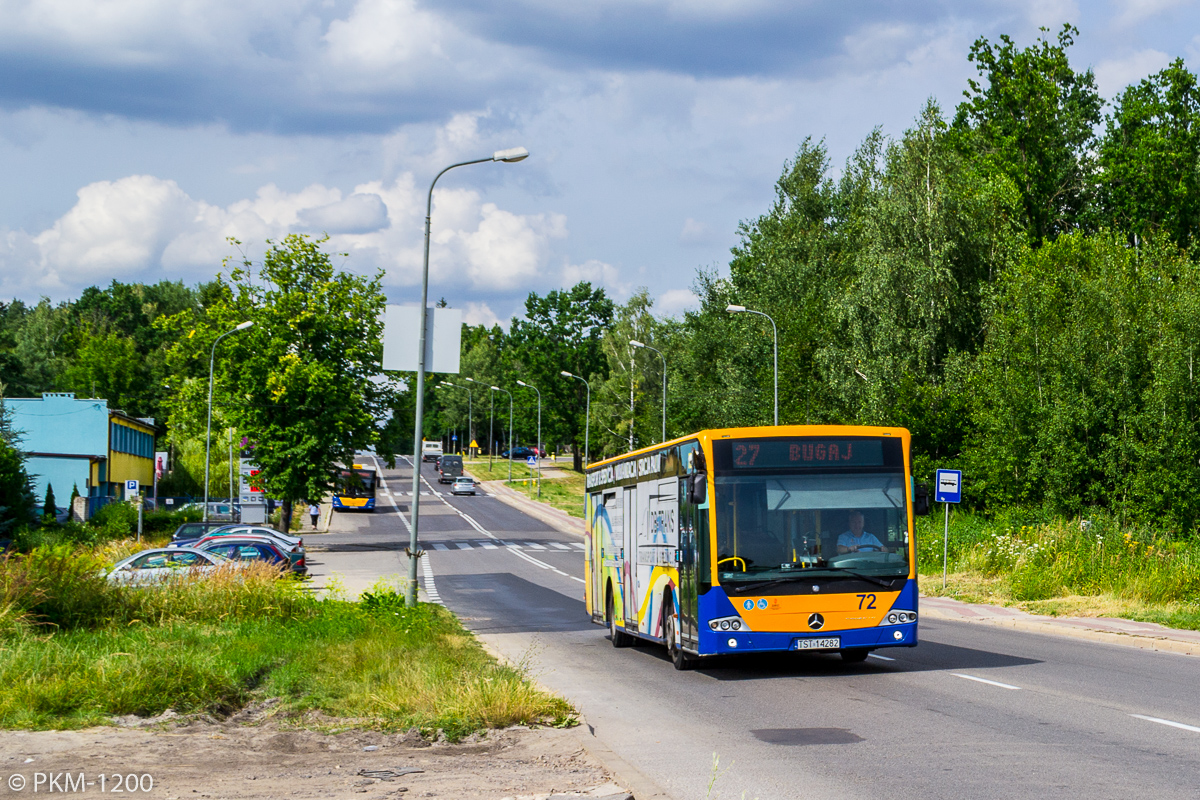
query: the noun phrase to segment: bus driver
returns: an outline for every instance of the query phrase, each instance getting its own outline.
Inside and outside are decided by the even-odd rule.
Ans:
[[[848,518],[849,530],[840,535],[837,542],[837,553],[842,554],[853,552],[881,552],[886,553],[890,551],[872,534],[863,530],[864,524],[864,515],[858,510],[851,512]]]

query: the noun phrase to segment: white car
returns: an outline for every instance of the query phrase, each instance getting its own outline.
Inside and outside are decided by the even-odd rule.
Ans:
[[[117,563],[107,575],[107,580],[112,583],[131,585],[142,585],[160,583],[182,574],[194,573],[207,574],[231,562],[222,556],[188,547],[180,548],[159,548],[140,552]]]
[[[462,476],[455,479],[451,487],[451,494],[456,495],[468,494],[474,496],[476,493],[476,485],[474,479],[468,476]]]

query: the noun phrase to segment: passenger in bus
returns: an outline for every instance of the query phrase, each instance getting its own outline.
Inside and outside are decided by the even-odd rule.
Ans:
[[[863,530],[864,526],[864,515],[858,510],[850,512],[848,519],[849,529],[838,537],[837,546],[837,553],[842,554],[853,552],[881,552],[885,553],[890,552],[876,536]]]

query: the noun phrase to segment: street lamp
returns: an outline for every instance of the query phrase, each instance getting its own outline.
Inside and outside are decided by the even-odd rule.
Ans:
[[[419,311],[418,344],[418,361],[416,373],[416,397],[414,425],[414,461],[410,535],[408,581],[406,589],[406,605],[415,606],[417,594],[417,573],[420,483],[420,460],[422,453],[423,425],[423,401],[425,370],[426,327],[432,199],[432,193],[439,178],[451,169],[463,166],[488,162],[500,162],[513,163],[521,161],[528,157],[529,153],[523,146],[494,152],[492,157],[455,163],[442,169],[431,182],[427,197],[427,212],[425,217],[423,270]]]
[[[740,305],[728,304],[726,311],[730,313],[749,313],[759,315],[766,318],[771,322],[773,333],[773,353],[774,375],[774,425],[779,426],[778,401],[778,369],[777,346],[777,330],[775,322],[772,317],[763,312],[752,310]]]
[[[536,456],[538,471],[538,499],[541,500],[541,400],[540,392],[537,388],[518,379],[517,384],[526,388],[532,389],[537,393],[538,401],[538,418],[537,441],[535,454]],[[510,458],[511,456],[511,443],[510,445]]]
[[[462,388],[468,392],[468,400],[469,404],[468,413],[468,437],[472,442],[474,440],[473,433],[473,404],[472,393],[469,387],[464,386],[452,383],[444,380],[440,385],[443,386],[457,388]],[[464,380],[470,380],[469,378]]]
[[[511,392],[496,386],[489,387],[494,391],[501,391],[508,395],[510,402],[508,449],[508,460],[509,464],[508,471],[508,483],[512,482],[512,465],[513,443],[513,400]]]
[[[583,378],[566,371],[561,371],[560,374],[565,377],[573,378],[581,380],[584,384],[587,390],[587,401],[585,413],[585,446],[584,467],[590,462],[589,455],[588,440],[590,420],[590,384]]]
[[[636,348],[642,348],[651,350],[657,353],[662,361],[662,436],[661,441],[666,442],[665,432],[667,397],[667,373],[665,357],[662,352],[651,346],[645,344],[637,340],[630,340],[630,345]]]
[[[254,325],[254,321],[246,321],[216,338],[210,352],[210,378],[209,383],[206,440],[205,475],[205,484],[203,514],[203,521],[208,522],[208,516],[211,435],[211,417],[214,376],[215,348],[222,339],[236,332],[247,329]]]

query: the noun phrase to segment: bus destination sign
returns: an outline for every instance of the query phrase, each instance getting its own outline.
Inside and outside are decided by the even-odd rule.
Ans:
[[[729,467],[733,469],[747,469],[848,466],[853,467],[885,467],[883,440],[863,438],[805,438],[792,439],[736,440],[730,442]]]

